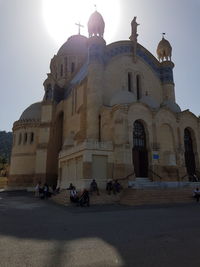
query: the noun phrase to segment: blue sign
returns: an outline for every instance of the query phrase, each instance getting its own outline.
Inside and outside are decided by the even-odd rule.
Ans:
[[[159,159],[159,155],[157,154],[153,154],[153,159],[158,160]]]

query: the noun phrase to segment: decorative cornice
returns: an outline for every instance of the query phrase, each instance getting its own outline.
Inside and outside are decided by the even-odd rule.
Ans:
[[[30,156],[34,156],[37,154],[34,152],[30,153],[26,152],[28,153],[14,153],[13,152],[12,157],[17,157]]]
[[[40,125],[40,120],[35,120],[32,119],[28,120],[19,120],[15,122],[14,121],[13,127],[13,131],[23,128],[32,127],[39,127]]]

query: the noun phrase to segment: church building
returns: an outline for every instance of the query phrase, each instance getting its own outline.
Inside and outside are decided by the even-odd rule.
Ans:
[[[107,45],[103,37],[105,25],[103,17],[99,12],[95,11],[90,17],[88,23],[88,37],[79,34],[71,36],[61,47],[50,63],[50,70],[44,83],[44,96],[42,100],[29,106],[13,125],[13,143],[8,188],[23,188],[32,187],[39,181],[65,188],[72,182],[78,189],[88,186],[92,179],[96,179],[100,187],[104,188],[108,179],[128,178],[130,182],[140,178],[148,178],[152,181],[187,181],[200,170],[200,119],[188,110],[182,111],[176,101],[173,74],[174,64],[171,59],[172,48],[169,42],[165,39],[164,35],[157,48],[158,59],[136,41],[138,36],[136,17],[132,20],[130,27],[131,33],[129,39],[112,43]]]

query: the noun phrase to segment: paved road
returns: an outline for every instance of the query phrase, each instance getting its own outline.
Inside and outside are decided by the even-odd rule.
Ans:
[[[134,208],[130,208],[122,206],[95,206],[87,208],[71,207],[65,207],[59,206],[49,201],[43,201],[35,198],[31,195],[26,193],[0,193],[0,267],[23,267],[27,266],[42,267],[74,267],[78,266],[85,267],[127,266],[134,267],[141,267],[145,266],[150,267],[185,267],[200,266],[200,204],[194,203],[185,205],[167,206],[157,206]]]

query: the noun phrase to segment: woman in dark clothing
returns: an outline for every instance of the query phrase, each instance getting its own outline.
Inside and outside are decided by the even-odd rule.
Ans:
[[[90,204],[90,200],[89,193],[87,189],[84,189],[84,190],[79,200],[80,206],[83,207],[85,205],[87,205],[89,208]]]

